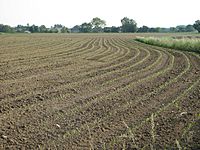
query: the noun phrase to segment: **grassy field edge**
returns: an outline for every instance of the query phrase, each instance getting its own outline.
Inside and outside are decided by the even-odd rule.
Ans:
[[[200,54],[200,40],[196,38],[185,38],[179,39],[167,37],[157,38],[159,37],[136,37],[135,40],[136,41],[147,44],[156,46],[168,48],[184,51],[194,52]]]

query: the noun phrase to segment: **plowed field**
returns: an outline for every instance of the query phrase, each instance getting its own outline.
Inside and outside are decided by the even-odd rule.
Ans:
[[[196,149],[200,148],[200,57],[198,54],[173,50],[144,44],[134,41],[135,35],[131,34],[32,34],[29,35],[18,34],[14,35],[0,35],[0,149],[43,149],[47,148],[54,149],[145,149],[177,149],[181,148]]]

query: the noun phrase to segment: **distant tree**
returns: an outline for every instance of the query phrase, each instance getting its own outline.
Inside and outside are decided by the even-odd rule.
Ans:
[[[200,34],[200,20],[199,20],[195,21],[195,23],[193,25],[193,26]]]
[[[69,33],[69,32],[68,28],[63,26],[61,30],[61,33]]]
[[[136,32],[137,30],[137,23],[132,19],[130,19],[126,17],[125,16],[122,20],[121,18],[122,28],[122,32]]]
[[[80,31],[84,33],[88,33],[92,31],[92,24],[90,23],[83,23],[82,25],[81,23],[80,30]]]
[[[160,28],[159,27],[155,29],[158,29],[158,31],[156,32],[167,33],[170,32],[170,28]],[[159,29],[158,28],[159,28]]]
[[[64,26],[60,24],[55,24],[54,26],[55,30],[57,28],[62,28]]]
[[[143,26],[139,28],[137,32],[141,32],[146,33],[144,32],[149,32],[149,28],[147,26]]]
[[[72,33],[76,33],[80,32],[81,28],[81,26],[77,25],[75,25],[72,29],[71,27],[71,31]]]
[[[194,32],[195,30],[193,26],[194,25],[187,25],[185,29],[186,32]]]
[[[118,33],[120,31],[120,27],[118,27],[112,26],[111,28],[111,32],[114,33]]]
[[[49,32],[52,33],[58,33],[59,32],[58,29],[52,28],[50,28]]]
[[[33,25],[29,27],[29,31],[33,33],[35,33],[39,32],[39,27],[34,25]]]
[[[24,31],[28,31],[30,27],[29,23],[28,22],[26,26],[23,26]]]
[[[45,25],[41,25],[39,28],[39,32],[42,33],[48,32],[47,31],[47,29]]]
[[[93,18],[91,22],[91,23],[93,26],[94,27],[102,27],[103,28],[106,24],[107,23],[103,20],[97,17],[95,18]]]
[[[162,32],[162,29],[158,27],[156,28],[152,28],[154,27],[148,29],[150,30],[147,31],[152,32]]]
[[[64,32],[64,30],[65,28],[63,27],[66,27],[60,24],[55,24],[52,30],[53,30],[53,33],[59,33]],[[63,28],[63,32],[62,30]]]
[[[175,27],[170,27],[169,31],[170,29],[170,32],[176,32],[177,31]]]
[[[16,31],[13,30],[15,29],[13,28],[8,25],[6,25],[0,24],[0,32],[12,33]]]
[[[102,32],[103,31],[103,27],[105,27],[106,23],[105,21],[97,17],[96,17],[92,19],[91,23],[93,28],[93,32]]]
[[[4,25],[2,24],[0,24],[0,32],[5,32],[4,29]]]
[[[157,28],[153,28],[154,32],[159,33],[165,33],[171,31],[169,30],[171,29],[167,28],[155,27]]]
[[[21,25],[17,25],[15,28],[16,32],[24,32],[26,30],[26,26]]]
[[[186,32],[186,26],[184,25],[180,25],[176,26],[177,33],[178,32]]]
[[[111,31],[111,27],[104,27],[103,31],[107,33],[110,33]]]
[[[120,29],[120,27],[117,27],[113,26],[111,27],[104,27],[104,30],[103,31],[107,33],[118,33]]]

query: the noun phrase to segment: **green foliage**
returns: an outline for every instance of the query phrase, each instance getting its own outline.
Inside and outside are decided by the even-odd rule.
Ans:
[[[111,27],[106,27],[104,28],[104,32],[109,33],[119,33],[120,29],[121,28],[113,26]]]
[[[170,32],[176,32],[177,31],[175,27],[170,27]]]
[[[70,30],[66,27],[60,24],[56,24],[50,28],[48,28],[44,25],[39,26],[35,25],[31,25],[31,26],[28,24],[24,26],[22,25],[17,25],[16,27],[12,27],[8,25],[6,25],[0,24],[0,32],[5,32],[9,33],[18,32],[22,33],[30,31],[32,33],[66,33],[70,32],[77,33],[81,32],[84,33],[94,32],[97,33],[101,32],[112,33],[117,33],[122,32],[129,33],[137,32],[141,33],[154,32],[158,33],[179,32],[196,32],[196,29],[200,34],[200,20],[194,21],[196,22],[192,25],[179,25],[175,27],[166,28],[154,27],[143,26],[139,28],[137,28],[137,22],[132,19],[127,18],[129,17],[123,17],[125,18],[121,19],[122,26],[118,27],[113,26],[111,27],[105,27],[106,23],[106,22],[98,17],[94,17],[88,24],[87,22],[80,24],[82,25],[77,25],[70,29]]]
[[[166,32],[166,28],[162,28],[156,27],[158,28],[149,28],[149,32]]]
[[[94,28],[96,27],[96,28],[100,27],[103,28],[106,24],[107,23],[103,20],[97,17],[96,17],[92,19],[91,23]]]
[[[185,32],[194,32],[195,31],[195,27],[194,29],[193,25],[187,25],[185,30],[187,31]]]
[[[138,31],[139,32],[143,33],[148,32],[149,32],[149,28],[147,26],[143,26],[139,28]]]
[[[92,31],[92,24],[90,23],[83,23],[80,27],[80,31],[84,33],[88,33]]]
[[[27,26],[20,25],[16,25],[18,26],[14,28],[16,32],[24,33],[25,31],[29,31],[30,27],[28,23]]]
[[[45,25],[41,25],[39,28],[39,32],[42,33],[46,33],[47,31],[47,29]]]
[[[185,28],[187,27],[184,25],[180,25],[176,26],[177,33],[178,32],[185,32],[187,30]]]
[[[29,31],[32,33],[36,33],[39,32],[39,27],[34,25],[33,25],[29,27]]]
[[[188,38],[176,39],[168,37],[166,38],[162,37],[164,38],[147,37],[140,37],[136,38],[136,40],[147,44],[159,46],[169,48],[180,50],[188,51],[193,52],[199,53],[200,55],[200,39],[196,38]]]
[[[81,26],[77,25],[75,25],[72,29],[71,27],[71,31],[72,33],[76,33],[80,32],[81,28]]]
[[[114,33],[118,33],[120,31],[120,27],[118,27],[112,26],[111,28],[111,32]]]
[[[91,22],[93,29],[92,28],[93,32],[103,32],[103,28],[106,24],[107,23],[103,20],[97,17],[96,17],[94,18],[93,18]]]
[[[137,30],[137,23],[132,19],[130,19],[126,17],[125,17],[121,20],[122,26],[122,32],[136,32]]]
[[[195,30],[193,26],[191,25],[186,25],[188,26],[182,25],[178,25],[180,26],[177,26],[175,31],[178,32],[194,32]]]
[[[104,27],[104,32],[106,33],[110,33],[111,31],[111,27]]]
[[[193,26],[200,34],[200,20],[199,20],[195,21],[195,23],[193,25]]]
[[[192,25],[186,25],[188,26],[182,25],[180,25],[176,27],[164,28],[156,27],[158,28],[150,28],[146,26],[144,26],[140,27],[137,32],[143,33],[150,32],[157,32],[162,33],[177,32],[194,32],[196,31]]]
[[[54,26],[55,30],[57,28],[62,28],[64,26],[60,24],[55,24]]]
[[[61,32],[62,33],[69,33],[69,31],[67,27],[62,27]]]
[[[13,33],[14,31],[15,30],[11,27],[7,25],[0,24],[0,32]]]

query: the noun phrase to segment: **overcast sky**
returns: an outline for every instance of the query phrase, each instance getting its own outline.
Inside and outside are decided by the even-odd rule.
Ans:
[[[99,17],[106,21],[108,27],[113,25],[117,26],[121,25],[120,19],[126,16],[135,20],[138,24],[138,26],[146,25],[150,27],[168,27],[172,26],[181,25],[193,24],[195,20],[200,20],[200,0],[0,0],[0,24],[8,24],[12,26],[15,26],[19,24],[26,25],[27,23],[31,24],[41,25],[43,24],[49,27],[55,24],[60,24],[64,25],[68,27],[73,27],[74,25],[78,25],[84,22],[89,22],[94,17]]]

